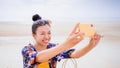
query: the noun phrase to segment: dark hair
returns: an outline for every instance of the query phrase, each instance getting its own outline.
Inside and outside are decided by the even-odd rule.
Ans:
[[[43,20],[42,17],[41,18],[38,14],[34,14],[36,15],[33,15],[32,19],[34,22],[32,26],[32,33],[35,34],[36,34],[36,31],[39,26],[43,26],[47,24],[48,25],[50,26],[50,22],[47,20]]]

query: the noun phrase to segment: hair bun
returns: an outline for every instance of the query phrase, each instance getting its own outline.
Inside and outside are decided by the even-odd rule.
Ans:
[[[33,15],[32,20],[35,21],[42,19],[41,18],[38,14],[34,14],[36,15]]]

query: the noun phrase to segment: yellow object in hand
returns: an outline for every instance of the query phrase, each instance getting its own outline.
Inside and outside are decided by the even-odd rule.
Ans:
[[[78,31],[84,33],[85,34],[84,37],[90,37],[94,35],[95,33],[95,32],[94,28],[92,24],[79,24],[78,29]]]

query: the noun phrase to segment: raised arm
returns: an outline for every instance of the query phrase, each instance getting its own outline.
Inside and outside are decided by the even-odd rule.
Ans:
[[[36,61],[39,62],[46,62],[47,61],[61,52],[63,52],[63,51],[68,49],[74,46],[79,43],[82,39],[83,38],[78,38],[79,36],[83,36],[83,34],[79,32],[76,32],[78,25],[77,23],[76,25],[68,37],[64,42],[60,44],[55,47],[49,49],[43,50],[38,53],[36,57]]]
[[[78,58],[86,54],[87,53],[97,45],[101,37],[101,35],[97,34],[96,34],[92,37],[91,38],[89,44],[84,47],[85,48],[75,50],[73,53],[71,53],[70,57],[74,58]]]

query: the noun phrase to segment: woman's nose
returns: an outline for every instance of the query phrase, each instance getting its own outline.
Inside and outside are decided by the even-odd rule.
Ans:
[[[45,39],[49,39],[50,37],[50,36],[46,34],[45,37]]]

